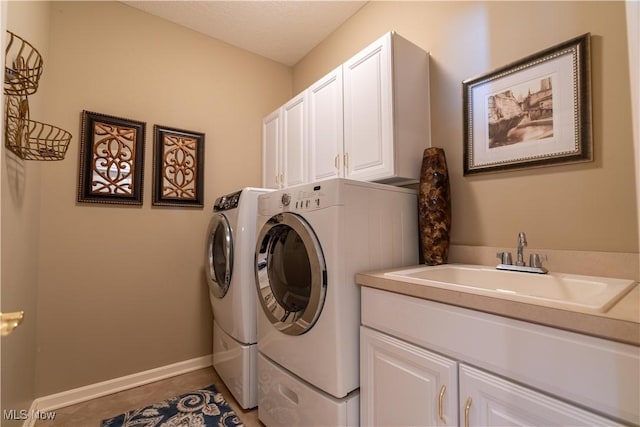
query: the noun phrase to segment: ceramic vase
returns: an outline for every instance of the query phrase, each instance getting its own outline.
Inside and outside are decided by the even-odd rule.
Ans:
[[[431,147],[424,150],[421,168],[418,199],[419,214],[418,215],[419,223],[421,254],[421,262],[427,265],[438,265],[446,263],[448,258],[451,222],[451,203],[449,177],[445,154],[443,148]]]

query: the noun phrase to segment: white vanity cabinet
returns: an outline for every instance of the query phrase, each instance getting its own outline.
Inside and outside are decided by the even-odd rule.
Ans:
[[[629,345],[481,312],[367,287],[362,287],[361,365],[361,425],[453,425],[476,426],[512,425],[579,425],[600,426],[640,424],[640,348]],[[447,386],[442,400],[438,399],[442,385]],[[440,365],[446,366],[446,371],[437,371]],[[394,407],[392,414],[384,413]],[[397,420],[390,419],[401,413]]]
[[[323,77],[293,99],[263,120],[263,187],[280,188],[301,183],[339,177],[365,181],[374,181],[400,185],[419,182],[423,150],[430,146],[429,53],[391,31]],[[273,120],[279,113],[280,125]],[[279,151],[273,149],[274,144],[279,147]]]
[[[418,183],[423,152],[430,144],[429,77],[429,62],[428,53],[395,33],[391,32],[381,37],[343,64],[344,122],[344,144],[346,177],[353,179],[391,183]]]
[[[263,187],[277,189],[308,182],[309,178],[308,167],[307,117],[307,93],[303,92],[263,119],[262,132],[263,139],[262,144]]]
[[[361,327],[361,426],[457,426],[458,379],[457,374],[457,362],[408,343],[365,327]]]

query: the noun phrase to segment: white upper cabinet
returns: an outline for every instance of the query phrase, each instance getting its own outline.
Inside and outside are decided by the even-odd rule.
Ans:
[[[282,119],[283,127],[283,145],[284,179],[282,187],[300,184],[308,182],[308,158],[307,127],[306,123],[307,117],[306,111],[307,103],[307,94],[304,92],[287,102],[283,107],[283,115]]]
[[[276,189],[304,183],[309,181],[308,168],[307,119],[306,107],[307,103],[306,92],[303,92],[263,119],[262,145],[263,187]]]
[[[282,164],[282,160],[280,156],[281,136],[281,108],[266,116],[263,120],[262,127],[262,187],[278,189],[282,178],[281,174]]]
[[[346,176],[353,179],[384,182],[396,184],[418,182],[423,152],[430,144],[429,77],[429,62],[428,53],[400,36],[392,32],[386,34],[343,64],[344,94],[344,142],[347,170]]]
[[[343,105],[342,82],[342,67],[340,66],[312,85],[308,90],[308,111],[310,176],[310,180],[315,181],[339,177],[344,177],[343,168]]]
[[[423,152],[430,144],[429,77],[429,54],[422,49],[391,31],[329,73],[279,109],[280,131],[274,130],[273,113],[263,120],[263,187],[282,188],[292,185],[337,177],[344,177],[357,180],[374,181],[399,185],[418,182]],[[273,156],[280,159],[274,167]]]

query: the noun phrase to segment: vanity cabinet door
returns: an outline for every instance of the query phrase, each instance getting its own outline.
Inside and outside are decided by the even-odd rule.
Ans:
[[[460,363],[459,369],[460,393],[459,401],[461,425],[468,426],[556,426],[610,426],[618,424],[610,420],[596,415],[574,406],[488,373]]]
[[[457,362],[374,330],[363,326],[361,330],[361,387],[360,391],[361,411],[361,426],[454,426],[458,424],[457,411],[458,397]]]

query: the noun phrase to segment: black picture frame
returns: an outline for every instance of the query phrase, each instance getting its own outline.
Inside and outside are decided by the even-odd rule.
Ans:
[[[81,114],[81,134],[79,162],[79,178],[77,192],[77,202],[84,203],[127,205],[142,205],[143,201],[144,155],[146,122],[83,110]]]
[[[153,197],[153,206],[164,206],[198,208],[204,208],[204,164],[205,134],[166,126],[154,125]]]
[[[593,161],[591,86],[590,32],[496,69],[487,74],[463,81],[463,116],[464,124],[463,175],[556,165],[565,163]]]

